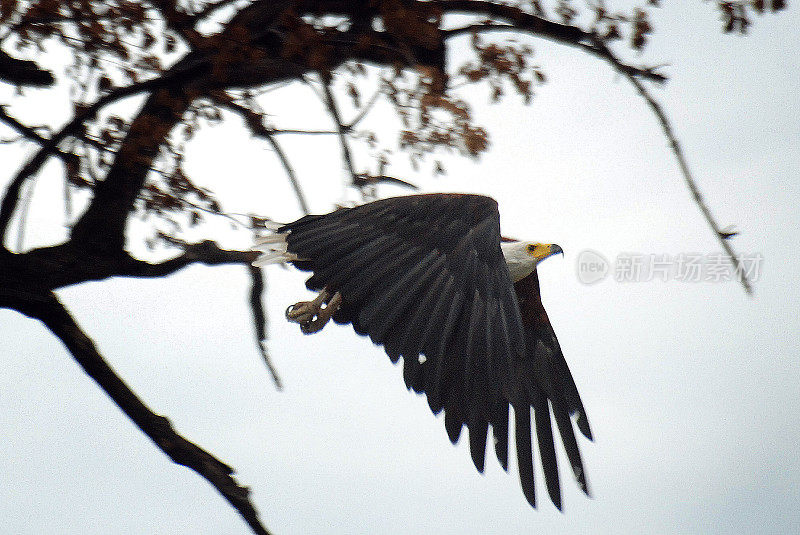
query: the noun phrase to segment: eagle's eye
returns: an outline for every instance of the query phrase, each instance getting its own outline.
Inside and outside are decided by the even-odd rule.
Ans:
[[[530,253],[534,253],[536,249],[536,245],[532,244],[529,244],[527,247],[528,252]]]

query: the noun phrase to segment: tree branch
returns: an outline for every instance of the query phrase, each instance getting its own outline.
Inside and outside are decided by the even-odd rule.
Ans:
[[[369,100],[361,109],[355,117],[345,126],[348,131],[352,131],[366,116],[371,110],[374,106],[378,99],[380,95],[385,92],[381,89],[377,89],[372,95]]]
[[[264,276],[260,268],[248,264],[248,269],[251,277],[252,283],[249,301],[253,317],[257,345],[262,358],[270,373],[277,389],[283,390],[282,382],[272,362],[268,351],[267,344],[266,316],[262,302],[265,287]]]
[[[343,122],[332,93],[330,89],[330,81],[321,75],[321,81],[325,103],[334,120],[340,143],[342,150],[342,154],[343,160],[350,175],[350,180],[351,184],[355,185],[357,181],[357,173],[355,169],[352,157],[347,140],[346,135],[349,130]]]
[[[266,330],[266,316],[261,301],[265,287],[263,275],[260,269],[251,265],[252,261],[258,256],[258,252],[227,250],[221,249],[217,244],[211,241],[204,241],[199,243],[186,245],[184,254],[176,258],[156,264],[130,259],[123,268],[116,273],[123,276],[156,278],[166,276],[192,264],[199,263],[209,265],[232,264],[243,264],[247,266],[252,282],[249,302],[253,316],[255,334],[257,346],[277,389],[282,390],[282,382],[276,368],[271,361],[266,344],[267,337]]]
[[[206,265],[239,264],[249,265],[257,256],[257,252],[249,251],[228,250],[220,248],[214,241],[207,240],[202,242],[186,245],[183,254],[175,258],[158,263],[152,263],[134,259],[129,256],[108,276],[120,276],[138,278],[158,278],[172,274],[190,265],[198,263]]]
[[[16,59],[0,49],[0,80],[16,85],[23,86],[46,87],[54,84],[54,77],[50,71],[41,68],[33,61]]]
[[[228,95],[222,92],[214,92],[212,96],[215,102],[236,113],[240,114],[254,135],[265,139],[270,143],[286,173],[302,211],[307,216],[310,212],[309,207],[298,178],[291,163],[274,136],[277,131],[264,126],[262,114],[244,105],[237,103]],[[310,133],[308,132],[295,131],[291,133]]]
[[[136,259],[124,251],[106,255],[102,250],[84,250],[69,242],[53,246],[38,248],[22,254],[0,251],[0,287],[31,286],[53,290],[89,281],[99,281],[114,277],[155,278],[167,276],[193,264],[217,265],[230,264],[248,265],[259,255],[255,252],[222,249],[212,241],[205,241],[193,244],[179,244],[185,249],[181,255],[157,264]]]
[[[685,182],[694,200],[722,247],[730,258],[741,283],[747,294],[753,294],[752,283],[747,278],[746,271],[739,256],[735,252],[729,241],[731,234],[722,230],[706,203],[690,170],[678,140],[665,113],[657,101],[653,98],[640,80],[623,64],[615,56],[598,37],[593,46],[622,74],[629,80],[649,106],[657,118],[675,156]]]
[[[5,105],[0,105],[0,119],[23,136],[23,137],[41,144],[47,143],[47,138],[43,137],[33,128],[22,123],[14,117],[8,114],[5,109]]]
[[[572,45],[589,40],[590,34],[577,27],[554,22],[532,14],[512,5],[500,4],[494,2],[481,0],[431,0],[429,3],[438,7],[448,14],[459,14],[498,18],[503,20],[519,28],[534,32],[538,36]]]
[[[301,209],[305,215],[309,215],[310,211],[307,201],[304,195],[298,178],[285,152],[275,138],[273,134],[267,133],[265,137],[272,147],[285,171],[292,187]]]
[[[167,455],[176,463],[192,469],[212,484],[217,490],[239,513],[255,534],[264,535],[270,534],[258,518],[258,513],[249,498],[249,490],[239,484],[232,475],[235,471],[229,466],[176,432],[167,418],[154,413],[146,406],[105,361],[90,338],[83,332],[67,310],[52,292],[29,292],[24,290],[0,288],[0,307],[12,308],[29,317],[40,320],[49,330],[61,340],[77,362],[84,370],[112,399],[134,423],[143,432]]]

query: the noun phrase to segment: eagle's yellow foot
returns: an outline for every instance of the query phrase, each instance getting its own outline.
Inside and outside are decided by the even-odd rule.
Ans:
[[[320,331],[327,323],[336,311],[341,303],[342,299],[339,292],[332,294],[327,288],[322,290],[318,296],[312,301],[299,302],[287,308],[285,315],[287,320],[300,324],[301,331],[305,334],[311,334]]]

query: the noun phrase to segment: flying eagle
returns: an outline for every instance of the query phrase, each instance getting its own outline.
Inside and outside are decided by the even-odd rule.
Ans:
[[[314,272],[305,285],[321,294],[313,301],[295,304],[287,309],[287,318],[300,324],[303,333],[317,332],[331,319],[340,324],[352,323],[355,331],[382,346],[394,364],[403,356],[403,374],[407,387],[426,394],[430,409],[436,414],[443,411],[446,431],[455,445],[464,426],[468,427],[471,456],[477,471],[483,472],[488,428],[492,426],[496,455],[504,470],[508,470],[509,406],[513,407],[519,476],[526,500],[535,507],[531,409],[547,489],[552,502],[561,509],[561,495],[551,419],[552,413],[574,475],[581,489],[588,495],[587,482],[573,428],[572,414],[579,430],[591,441],[592,435],[581,399],[541,300],[536,266],[540,261],[563,250],[557,245],[501,239],[497,202],[486,196],[461,194],[431,194],[389,198],[323,215],[308,215],[256,241],[255,249],[262,251],[254,266],[288,261],[301,270]]]

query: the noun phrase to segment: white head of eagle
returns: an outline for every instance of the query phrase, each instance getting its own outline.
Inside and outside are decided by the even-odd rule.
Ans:
[[[393,362],[403,359],[403,376],[408,388],[425,395],[433,413],[444,412],[444,424],[451,442],[457,442],[464,427],[468,428],[471,457],[477,469],[483,472],[488,432],[491,427],[497,460],[508,470],[509,418],[513,407],[514,434],[520,481],[525,498],[535,507],[532,437],[536,437],[547,491],[554,505],[561,508],[561,494],[551,418],[555,421],[573,476],[588,496],[588,486],[573,426],[591,440],[591,430],[578,391],[542,303],[536,266],[544,259],[562,251],[559,245],[501,239],[497,202],[486,196],[459,194],[431,194],[389,198],[323,215],[310,215],[278,228],[275,233],[258,239],[254,248],[262,253],[253,265],[287,262],[302,270],[313,272],[305,286],[320,293],[316,299],[290,306],[285,316],[300,325],[303,333],[317,332],[331,319],[340,324],[352,323],[354,330],[382,346]]]
[[[561,247],[556,244],[544,244],[536,242],[514,241],[503,241],[501,244],[501,249],[512,280],[515,283],[530,275],[536,267],[537,264],[546,258],[555,254],[563,254]]]

